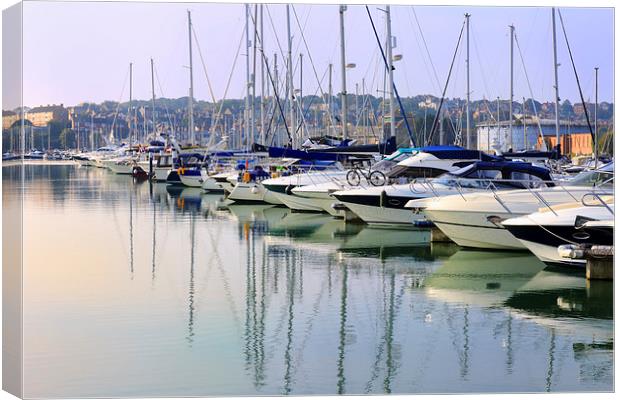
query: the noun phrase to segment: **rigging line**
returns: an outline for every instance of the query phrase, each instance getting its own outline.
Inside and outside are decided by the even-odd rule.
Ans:
[[[121,101],[123,96],[127,81],[129,73],[129,70],[127,70],[123,83],[122,89],[119,98],[113,120],[111,128],[110,136],[114,139],[113,133],[118,114],[120,107]],[[89,107],[90,109],[90,105],[89,103]]]
[[[440,79],[439,81],[438,75],[430,54],[425,37],[422,30],[414,7],[412,6],[411,5],[411,9],[415,19],[424,47],[436,81],[438,88],[441,88]]]
[[[305,113],[309,111],[311,106],[313,105],[315,101],[319,96],[317,96],[317,95],[319,91],[319,87],[317,87],[314,92],[313,95],[313,97],[308,104],[305,109]],[[327,68],[323,74],[323,75],[319,81],[319,85],[323,82],[328,71],[327,72]],[[324,98],[324,93],[322,93],[323,95],[322,97]],[[303,112],[304,112],[303,108],[302,111]],[[325,104],[324,100],[323,103]]]
[[[592,140],[595,141],[595,138],[591,124],[587,107],[584,99],[582,90],[576,68],[571,49],[568,39],[564,24],[562,15],[558,7],[558,13],[565,39],[569,54],[576,80],[581,100],[583,106],[587,124],[591,135]]]
[[[448,121],[453,132],[456,140],[459,135],[462,135],[462,115],[464,114],[463,107],[459,108],[456,108],[460,111],[453,117],[458,119],[456,126],[452,118],[454,118],[448,114]],[[461,63],[457,62],[452,86],[452,93],[457,93],[457,84],[459,80],[459,75]],[[455,59],[462,60],[462,53],[463,49],[459,46],[458,53]],[[460,140],[462,143],[462,137]]]
[[[192,32],[196,42],[196,46],[198,50],[199,55],[203,69],[207,82],[209,90],[213,103],[216,103],[216,99],[214,93],[211,83],[204,60],[202,53],[200,44],[195,29],[192,23],[191,28],[192,26]]]
[[[161,94],[161,95],[164,99],[163,103],[166,113],[172,136],[176,136],[174,134],[174,126],[171,120],[170,115],[165,99],[165,97],[159,77],[156,66],[154,66],[154,71],[155,75]]]
[[[432,71],[426,58],[427,57],[419,57],[423,62],[427,74],[430,78],[432,75]],[[424,54],[424,51],[417,35],[412,35],[414,36],[418,51],[420,54]],[[434,89],[438,92],[441,90],[440,86],[436,79],[430,79]],[[414,29],[414,23],[411,15],[408,15],[409,22],[411,26],[412,32]]]
[[[305,21],[304,19],[303,28],[300,24],[299,21],[297,21],[301,35],[302,35],[306,28],[310,15],[310,11],[312,7],[312,5],[308,5],[309,8],[305,16]],[[295,45],[295,50],[294,48],[293,54],[297,54],[300,52],[300,48],[302,44],[302,40],[298,40]],[[293,71],[295,73],[299,64],[299,59],[295,59],[295,67]],[[294,9],[294,5],[292,3],[290,8]],[[294,37],[294,35],[292,35],[292,40]]]
[[[303,107],[302,106],[301,102],[296,102],[296,108],[300,113],[301,120],[299,124],[296,127],[294,132],[297,133],[302,126],[309,130],[308,126],[307,125]],[[317,87],[314,92],[311,100],[307,106],[305,110],[305,113],[309,111],[311,105],[314,104],[315,99],[319,97],[317,94],[319,90]],[[324,73],[323,77],[319,83],[320,84],[324,78],[326,73]]]
[[[326,104],[325,99],[325,93],[322,87],[321,82],[318,77],[318,74],[316,70],[314,62],[303,31],[300,24],[296,10],[293,4],[291,7],[296,21],[300,30],[301,37],[301,41],[302,41],[306,49],[311,66],[316,79],[320,90],[323,103]],[[334,126],[333,117],[331,112],[328,108],[327,112],[330,124],[333,129]]]
[[[463,48],[459,46],[458,50],[457,51],[456,61],[460,61],[459,62],[455,62],[455,67],[453,78],[451,81],[452,87],[452,92],[450,92],[454,94],[458,93],[457,86],[459,82],[460,76],[459,76],[462,57],[462,52]]]
[[[309,131],[310,131],[309,127],[307,125],[305,114],[306,113],[310,111],[310,107],[314,104],[315,100],[319,97],[317,94],[319,90],[318,86],[314,92],[311,100],[304,111],[304,110],[300,101],[297,106],[300,112],[301,120],[299,125],[296,130],[296,132],[300,129],[302,125]],[[326,70],[323,75],[320,81],[319,80],[319,85],[321,84],[324,79],[326,74],[327,74],[327,70]]]
[[[529,48],[532,38],[534,35],[534,29],[537,25],[537,21],[541,8],[537,7],[536,6],[534,16],[531,20],[531,24],[530,24],[526,39],[524,43],[524,52]]]
[[[545,95],[547,86],[546,79],[548,75],[543,67],[539,68],[539,73],[541,76],[541,86],[540,84],[541,92],[541,96],[538,98],[544,99],[548,98]],[[552,23],[551,19],[547,18],[547,25],[546,32],[544,37],[545,43],[551,42],[551,36]],[[545,65],[553,65],[553,55],[551,51],[546,53],[550,53],[545,61]],[[556,97],[553,94],[552,97]],[[551,83],[549,86],[552,87]]]
[[[261,55],[265,64],[267,74],[270,81],[274,90],[275,97],[281,117],[282,117],[285,128],[289,141],[289,146],[293,147],[292,146],[292,142],[293,143],[291,134],[289,130],[281,103],[279,97],[276,92],[276,85],[272,77],[270,68],[269,67],[269,63],[267,58],[261,50]],[[254,18],[251,14],[250,16],[252,20],[252,23],[256,25]],[[262,43],[262,38],[258,38],[261,46],[259,47],[263,48]]]
[[[287,60],[287,57],[285,56],[281,45],[279,39],[271,14],[269,10],[269,6],[265,3],[265,9],[267,12],[268,18],[278,47],[282,60]],[[261,37],[261,41],[262,43],[262,39]],[[284,61],[283,64],[285,64]]]
[[[243,38],[245,33],[245,26],[244,26],[241,33],[240,38],[235,56],[232,64],[231,71],[228,78],[224,93],[224,96],[221,101],[219,109],[214,122],[212,126],[211,126],[209,142],[207,147],[211,147],[215,133],[215,132],[221,118],[222,112],[227,94],[229,89],[236,66],[240,52],[241,46],[243,42]]]
[[[484,93],[487,98],[490,98],[490,93],[488,89],[488,85],[486,77],[486,74],[484,70],[482,61],[481,60],[480,53],[477,45],[477,41],[475,33],[473,24],[470,25],[470,29],[471,35],[473,40],[472,41],[474,45],[474,49],[480,70],[482,78],[485,93]]]
[[[542,141],[544,147],[546,148],[546,143],[545,145],[542,129],[538,115],[535,102],[533,93],[523,56],[519,42],[516,35],[518,34],[514,33],[514,37],[517,48],[523,68],[524,74],[530,94],[531,98],[531,102],[536,119],[540,137]],[[525,107],[525,102],[522,106]]]
[[[395,84],[392,82],[392,87],[397,98],[403,117],[412,146],[415,146],[415,140],[411,130],[407,119],[407,115],[403,106],[402,102]],[[386,71],[389,71],[389,65],[379,37],[373,20],[368,6],[365,6],[374,32],[377,43],[381,51],[381,54],[383,58]],[[389,38],[389,43],[385,43],[391,46],[391,38]]]
[[[427,143],[430,144],[436,128],[443,104],[445,99],[445,95],[450,79],[455,60],[457,55],[460,44],[465,26],[465,21],[464,21],[461,28],[451,65],[449,70],[447,79],[444,88],[441,100],[435,116],[429,137]]]

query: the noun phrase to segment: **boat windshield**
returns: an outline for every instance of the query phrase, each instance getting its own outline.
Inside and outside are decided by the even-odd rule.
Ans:
[[[398,162],[393,160],[384,159],[374,164],[371,168],[371,170],[381,171],[382,172],[386,172],[393,168]]]
[[[595,170],[585,171],[580,173],[573,178],[568,181],[568,185],[575,186],[594,186],[613,187],[613,181],[614,175],[613,170],[611,171],[603,169]]]
[[[394,155],[390,156],[378,162],[371,166],[371,170],[374,170],[384,172],[384,173],[389,171],[397,164],[402,161],[407,159],[413,155],[409,153],[401,153]]]
[[[515,171],[510,171],[509,176],[504,176],[501,168],[477,169],[473,163],[456,171],[446,173],[434,179],[432,182],[453,187],[457,185],[464,188],[487,188],[492,182],[495,188],[522,188],[527,187],[534,188],[546,185],[540,177],[527,172]]]

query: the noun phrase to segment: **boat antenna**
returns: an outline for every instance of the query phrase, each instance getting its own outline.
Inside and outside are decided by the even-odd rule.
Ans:
[[[415,146],[415,140],[412,133],[402,102],[397,89],[395,83],[393,83],[393,88],[394,94],[398,101],[400,110],[403,115],[405,124],[412,146],[416,147]],[[378,45],[383,59],[385,68],[388,73],[390,72],[389,68],[389,64],[384,51],[373,20],[368,6],[366,4],[366,10]]]

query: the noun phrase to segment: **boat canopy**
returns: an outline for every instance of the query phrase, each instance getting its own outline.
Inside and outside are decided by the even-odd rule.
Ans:
[[[492,156],[478,150],[469,150],[459,146],[453,146],[447,145],[445,146],[428,146],[420,148],[419,151],[431,154],[440,159],[477,159],[483,161],[490,161],[501,160],[501,158],[496,156]]]

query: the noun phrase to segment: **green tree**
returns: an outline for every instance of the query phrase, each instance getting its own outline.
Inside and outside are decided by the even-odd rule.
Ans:
[[[65,149],[71,148],[75,148],[76,146],[76,136],[74,131],[68,128],[66,128],[61,131],[60,136],[60,142],[61,146]]]
[[[569,100],[565,100],[561,103],[560,108],[560,112],[561,116],[565,118],[569,118],[574,117],[575,113],[574,115],[573,107],[570,101]]]

